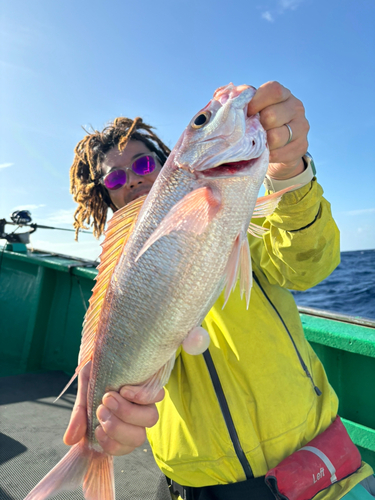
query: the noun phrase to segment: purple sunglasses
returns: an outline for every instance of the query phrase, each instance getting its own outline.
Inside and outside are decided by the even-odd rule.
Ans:
[[[131,166],[123,167],[113,170],[101,178],[102,184],[109,190],[116,190],[122,187],[126,184],[127,180],[126,170],[130,169],[136,174],[142,176],[148,175],[154,171],[156,167],[156,161],[157,157],[156,153],[149,153],[141,156],[134,161]]]

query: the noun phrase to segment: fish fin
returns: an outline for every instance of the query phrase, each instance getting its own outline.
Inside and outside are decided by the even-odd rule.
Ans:
[[[123,248],[126,244],[132,232],[139,213],[147,195],[145,195],[135,200],[116,212],[108,223],[108,227],[105,233],[105,238],[102,247],[101,262],[98,267],[99,271],[93,291],[83,325],[83,331],[79,357],[79,364],[75,372],[76,376],[80,371],[92,358],[96,335],[102,307],[105,297],[108,284],[112,276],[113,271]]]
[[[243,238],[240,251],[240,284],[241,300],[245,292],[246,304],[248,310],[249,304],[252,285],[252,268],[250,250],[247,238]]]
[[[240,277],[240,282],[241,298],[245,292],[247,307],[248,308],[252,283],[252,271],[250,251],[248,242],[246,236],[240,233],[237,237],[234,243],[231,254],[228,261],[225,273],[225,286],[224,303],[223,308],[224,308],[229,298],[231,292],[235,289],[238,277]]]
[[[191,355],[196,355],[201,354],[206,351],[208,347],[210,342],[210,338],[208,332],[202,327],[199,326],[192,329],[187,336],[183,342],[182,346],[185,352]]]
[[[93,450],[92,453],[92,458],[90,461],[88,469],[83,482],[83,492],[86,500],[115,500],[115,484],[113,464],[113,457],[103,452],[103,453]]]
[[[71,491],[76,489],[83,485],[84,496],[86,500],[95,500],[99,498],[102,500],[115,500],[114,491],[113,466],[113,458],[103,452],[99,452],[89,447],[87,439],[83,438],[79,443],[71,447],[69,451],[60,461],[35,487],[27,496],[24,500],[45,500],[63,491]],[[91,487],[94,482],[96,490]]]
[[[142,404],[146,404],[150,401],[154,399],[157,394],[160,390],[168,381],[175,362],[175,352],[173,355],[155,374],[142,384],[134,387],[136,394],[134,398],[135,402],[139,402]]]
[[[193,191],[182,198],[168,213],[143,246],[135,260],[137,261],[147,250],[150,246],[163,236],[167,235],[171,232],[181,230],[192,232],[196,234],[202,234],[215,216],[220,208],[220,201],[210,187],[204,186]]]
[[[80,365],[77,366],[76,371],[69,381],[63,389],[59,395],[53,402],[54,403],[63,395],[76,378],[77,377],[79,372],[81,369]]]
[[[256,224],[252,222],[250,222],[248,229],[248,233],[256,237],[261,238],[265,233],[269,231],[269,229],[263,227]]]
[[[243,238],[240,233],[236,238],[228,261],[225,272],[225,283],[226,281],[224,299],[225,299],[223,307],[224,308],[229,298],[230,294],[235,288],[238,276],[239,264],[240,259],[241,239]]]
[[[272,214],[276,208],[283,194],[299,187],[299,185],[294,185],[288,187],[284,189],[268,195],[258,198],[254,210],[253,214],[253,218],[261,218]]]

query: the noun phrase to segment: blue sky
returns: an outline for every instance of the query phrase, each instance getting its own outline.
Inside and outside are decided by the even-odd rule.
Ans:
[[[74,145],[85,135],[81,126],[99,129],[117,116],[141,117],[156,128],[162,138],[171,148],[193,115],[209,101],[215,89],[230,82],[258,86],[269,80],[278,80],[303,101],[311,128],[309,135],[309,150],[315,159],[318,175],[341,232],[342,250],[375,248],[375,174],[373,145],[375,140],[375,3],[371,0],[340,1],[302,0],[216,1],[194,0],[154,1],[68,0],[61,2],[46,0],[0,0],[0,217],[7,217],[16,208],[30,208],[34,222],[68,228],[75,208],[69,192],[69,168],[72,162]],[[33,247],[94,259],[101,253],[98,243],[91,235],[81,235],[79,244],[74,242],[73,233],[39,230],[32,237]]]

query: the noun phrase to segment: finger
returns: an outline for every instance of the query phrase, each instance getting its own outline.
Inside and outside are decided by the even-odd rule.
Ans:
[[[126,423],[143,427],[151,427],[155,425],[159,418],[158,411],[154,403],[145,405],[141,405],[133,403],[123,398],[117,392],[109,392],[104,395],[103,400],[103,405],[122,421]]]
[[[109,438],[101,426],[99,425],[95,431],[95,436],[103,450],[110,455],[118,456],[122,456],[130,453],[136,448],[132,446],[124,445],[113,439]]]
[[[254,115],[262,110],[267,107],[285,101],[290,97],[291,93],[288,89],[279,83],[275,81],[271,81],[264,84],[260,86],[253,97],[248,106],[248,116]]]
[[[103,405],[100,405],[97,411],[97,416],[101,426],[106,434],[110,439],[114,440],[122,445],[134,448],[142,445],[146,438],[146,432],[145,427],[143,427],[126,423],[121,420]]]
[[[69,445],[73,445],[79,442],[80,440],[85,434],[87,426],[87,391],[91,368],[91,361],[80,371],[78,378],[78,390],[76,399],[68,426],[63,439],[65,444]]]
[[[260,113],[260,121],[264,129],[267,131],[273,128],[279,127],[286,123],[298,118],[305,119],[305,110],[301,101],[291,95],[286,101],[266,107]]]
[[[146,404],[160,402],[164,398],[165,392],[163,388],[159,390],[155,397],[149,399],[149,391],[142,386],[123,386],[120,391],[121,396],[125,398],[130,401],[134,402],[138,404]]]
[[[272,151],[276,149],[285,147],[289,140],[290,135],[288,127],[284,124],[278,127],[274,128],[267,131],[267,140],[270,151]],[[292,131],[292,139],[290,142],[296,141],[302,137],[306,138],[309,130],[309,125],[308,121],[304,118],[296,118],[298,119],[291,120],[288,124]]]
[[[278,148],[270,152],[269,163],[282,163],[286,165],[289,164],[296,164],[302,157],[306,152],[308,148],[308,142],[306,137],[300,137],[282,148]]]

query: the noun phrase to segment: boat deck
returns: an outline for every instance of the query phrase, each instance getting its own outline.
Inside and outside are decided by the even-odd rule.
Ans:
[[[56,403],[52,403],[70,378],[62,370],[35,374],[29,373],[1,378],[0,391],[0,500],[23,500],[33,487],[43,478],[68,450],[61,440],[68,424],[77,389],[71,387]],[[171,500],[165,479],[155,463],[149,444],[147,442],[131,454],[123,457],[116,457],[114,461],[117,500]],[[84,500],[82,491],[63,492],[53,498],[57,500]]]
[[[56,404],[52,403],[76,369],[83,321],[97,272],[94,262],[84,261],[59,254],[52,254],[36,251],[18,252],[0,248],[0,475],[0,500],[23,500],[26,495],[66,452],[67,448],[61,440],[68,423],[75,395],[72,388]],[[323,364],[330,382],[340,401],[339,414],[351,438],[358,448],[364,460],[375,469],[375,345],[375,321],[341,315],[299,307],[302,324],[307,339]],[[170,500],[165,480],[155,463],[149,446],[145,444],[128,456],[115,459],[116,500]],[[54,498],[61,500],[83,499],[82,493],[61,493]]]

